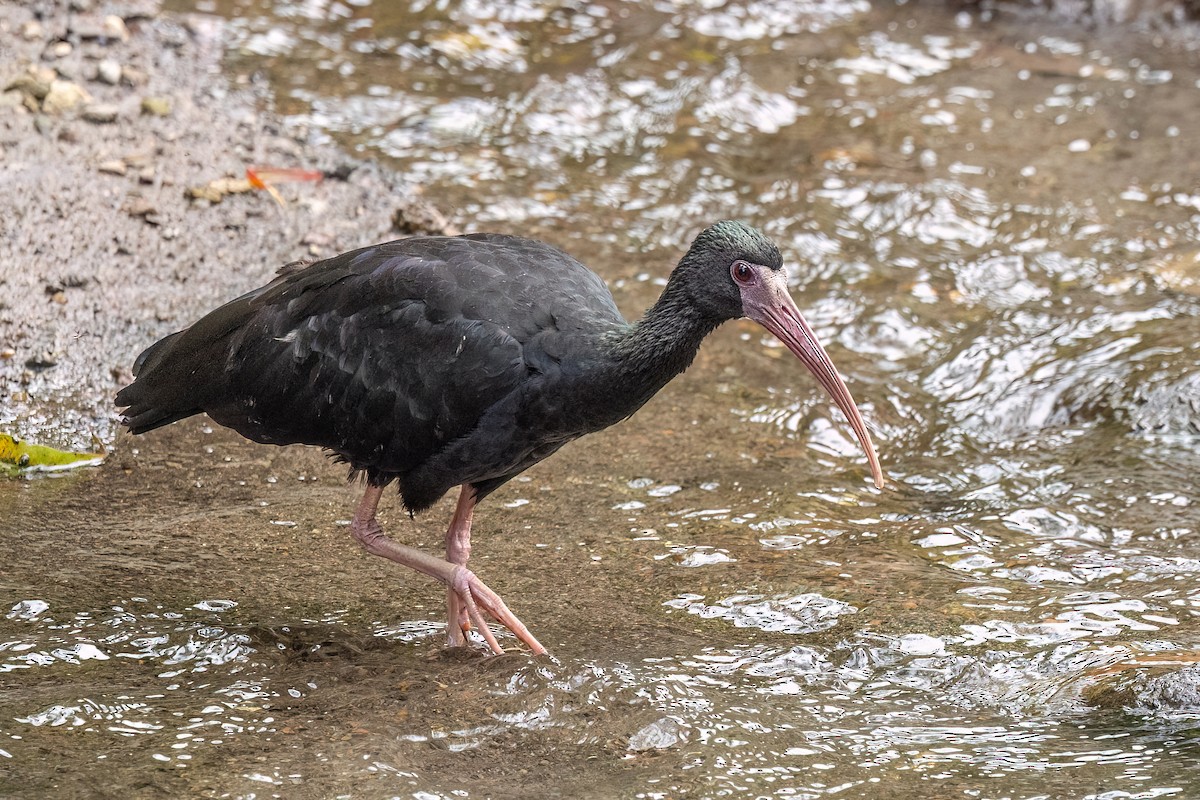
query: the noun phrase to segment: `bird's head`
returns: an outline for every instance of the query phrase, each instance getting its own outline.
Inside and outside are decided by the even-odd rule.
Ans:
[[[846,385],[811,328],[791,298],[779,248],[761,232],[738,221],[721,221],[707,228],[697,236],[680,264],[681,272],[690,273],[688,282],[693,289],[692,302],[719,321],[746,317],[760,324],[781,341],[810,371],[848,419],[867,456],[876,486],[883,488],[882,471],[864,421]]]

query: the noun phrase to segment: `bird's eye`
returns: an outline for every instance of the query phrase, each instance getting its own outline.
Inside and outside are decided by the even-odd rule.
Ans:
[[[731,272],[736,282],[743,284],[748,284],[754,281],[754,272],[746,262],[738,260],[732,266]]]

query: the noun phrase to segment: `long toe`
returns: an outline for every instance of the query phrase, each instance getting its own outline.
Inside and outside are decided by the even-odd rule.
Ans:
[[[458,596],[471,623],[485,639],[493,653],[499,654],[503,652],[482,615],[486,613],[508,629],[535,654],[544,654],[546,650],[515,615],[508,608],[504,601],[472,572],[464,567],[460,567],[455,572],[452,589]]]

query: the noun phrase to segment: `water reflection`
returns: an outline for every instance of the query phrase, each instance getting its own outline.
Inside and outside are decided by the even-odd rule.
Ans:
[[[77,696],[88,684],[48,684],[24,697],[24,706],[3,729],[15,742],[27,737],[19,731],[29,728],[60,728],[83,734],[123,737],[148,737],[154,742],[148,755],[151,760],[185,767],[196,748],[219,746],[242,733],[257,736],[274,731],[274,718],[264,711],[274,693],[263,689],[268,680],[238,677],[251,667],[254,651],[246,634],[229,628],[219,616],[237,604],[226,600],[201,601],[190,609],[170,610],[141,598],[132,599],[99,612],[58,613],[45,601],[32,599],[19,602],[7,613],[7,619],[22,622],[14,638],[0,643],[0,673],[47,670],[56,673],[67,665],[83,666],[91,661],[113,664],[100,670],[116,682],[91,686],[91,696]],[[135,690],[120,679],[122,659],[152,671],[155,676]]]

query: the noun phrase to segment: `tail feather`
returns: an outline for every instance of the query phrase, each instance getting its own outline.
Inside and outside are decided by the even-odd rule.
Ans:
[[[155,364],[160,363],[175,341],[184,331],[180,331],[164,337],[147,348],[136,358],[133,367],[133,375],[139,376],[148,363],[152,369]]]
[[[177,332],[160,340],[141,353],[134,362],[133,370],[136,380],[118,392],[115,398],[115,405],[126,408],[122,414],[122,421],[133,434],[140,434],[170,424],[201,412],[201,408],[196,404],[196,393],[186,385],[171,379],[170,369],[160,369],[168,359],[182,332]]]
[[[128,410],[122,415],[122,421],[133,434],[141,434],[200,413],[201,409],[195,408],[169,413],[157,408],[151,408],[131,416]]]

